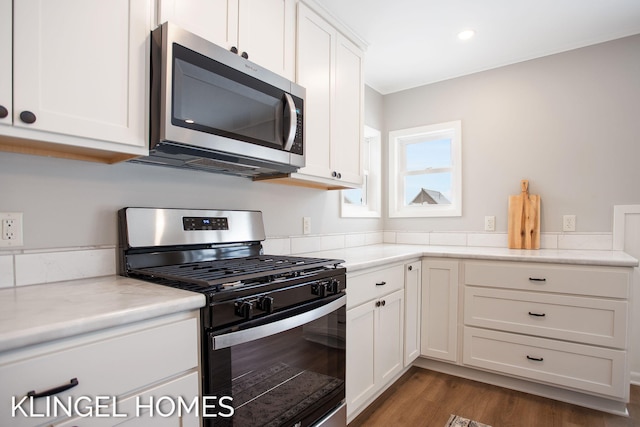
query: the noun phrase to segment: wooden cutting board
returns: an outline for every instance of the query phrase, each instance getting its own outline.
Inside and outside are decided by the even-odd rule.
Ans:
[[[530,195],[528,192],[528,180],[521,180],[521,194],[509,197],[508,218],[508,247],[512,249],[539,249],[540,245],[540,195]]]

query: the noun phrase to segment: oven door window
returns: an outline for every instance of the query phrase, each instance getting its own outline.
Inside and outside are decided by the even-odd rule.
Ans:
[[[231,418],[205,417],[205,425],[230,425],[246,427],[257,426],[304,426],[313,424],[339,405],[345,399],[345,306],[341,307],[319,318],[294,328],[236,345],[212,351],[209,357],[208,384],[204,395],[231,396],[234,413]]]
[[[282,149],[286,138],[285,129],[290,119],[285,103],[285,93],[279,89],[209,58],[196,53],[177,44],[173,44],[174,55],[173,62],[172,124],[178,126],[278,149]]]

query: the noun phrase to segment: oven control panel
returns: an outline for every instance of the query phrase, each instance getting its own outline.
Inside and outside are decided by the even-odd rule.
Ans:
[[[224,217],[182,217],[183,229],[186,231],[217,230],[229,230],[229,225],[228,218]]]

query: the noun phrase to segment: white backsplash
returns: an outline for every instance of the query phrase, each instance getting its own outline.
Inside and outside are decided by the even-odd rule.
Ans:
[[[13,267],[14,257],[11,255],[0,255],[0,288],[5,287],[13,286],[14,282],[14,274]]]
[[[113,246],[82,248],[54,248],[38,250],[15,250],[0,252],[0,288],[46,283],[117,274],[116,266],[117,248]],[[358,233],[279,237],[269,237],[263,244],[265,253],[275,255],[301,254],[320,251],[339,249],[385,243],[400,244],[413,244],[441,246],[507,247],[507,233],[457,232],[429,232],[379,231]],[[613,233],[541,233],[541,248],[550,249],[613,250]]]

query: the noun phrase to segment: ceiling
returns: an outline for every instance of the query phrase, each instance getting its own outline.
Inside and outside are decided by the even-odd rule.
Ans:
[[[354,31],[368,46],[366,50],[365,83],[381,93],[385,94],[569,50],[640,33],[640,0],[315,0],[339,21]],[[464,29],[474,29],[475,37],[466,41],[459,40],[456,35]]]

